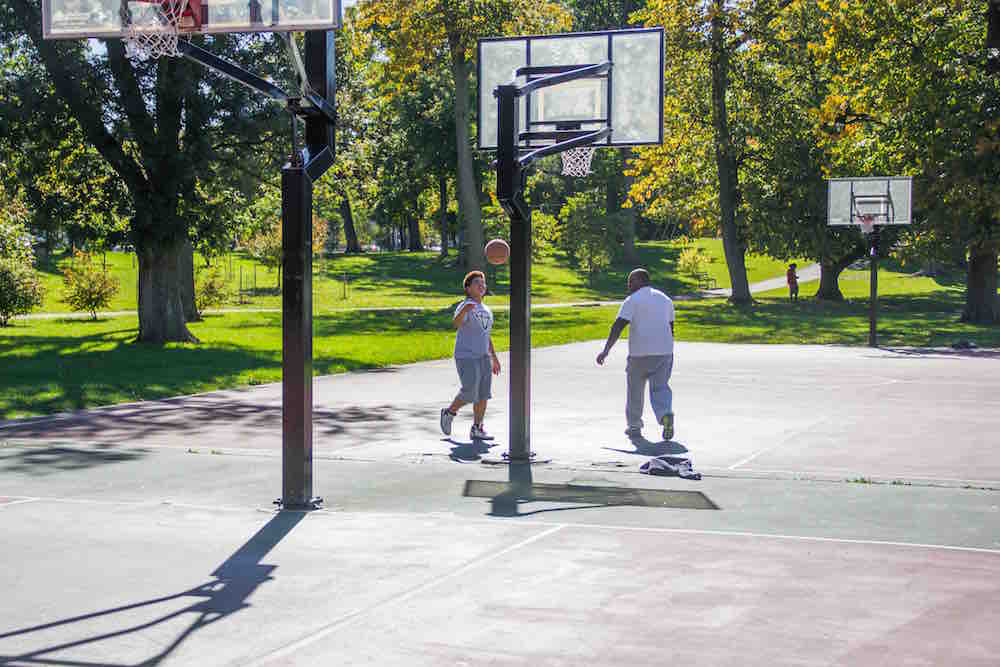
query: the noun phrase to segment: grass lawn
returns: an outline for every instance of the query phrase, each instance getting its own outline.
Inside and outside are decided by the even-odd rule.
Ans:
[[[138,325],[134,316],[98,320],[20,320],[0,332],[0,417],[5,419],[280,381],[281,314],[246,312],[210,316],[189,326],[203,343],[159,346],[133,344]],[[842,303],[822,303],[806,297],[797,303],[788,303],[784,289],[759,296],[754,308],[737,308],[720,299],[676,301],[678,340],[738,343],[866,345],[868,328],[867,272],[850,272],[840,283],[847,299]],[[314,372],[320,375],[450,357],[454,340],[449,321],[454,296],[443,297],[444,309],[402,312],[328,312],[314,318]],[[880,275],[879,341],[882,346],[943,346],[964,339],[983,347],[1000,347],[1000,327],[985,327],[958,323],[963,297],[962,289],[887,271]],[[532,339],[536,347],[605,338],[618,308],[609,306],[534,310],[532,317]],[[498,310],[494,341],[499,350],[508,349],[508,313]],[[852,277],[863,273],[865,281]],[[625,354],[620,344],[615,353]]]
[[[412,306],[443,308],[455,302],[461,292],[462,271],[455,267],[455,255],[443,264],[433,252],[395,252],[337,256],[314,261],[313,302],[320,313],[356,308]],[[534,262],[532,269],[532,298],[534,303],[554,303],[596,300],[617,300],[623,298],[625,279],[632,266],[617,265],[590,280],[559,255]],[[281,299],[277,273],[241,253],[233,252],[215,260],[226,280],[231,295],[224,308],[279,308]],[[681,251],[680,244],[673,242],[649,242],[636,245],[640,263],[650,269],[657,286],[671,294],[695,294],[699,287],[691,277],[677,274],[676,263]],[[97,257],[119,281],[120,290],[106,311],[130,311],[136,309],[137,289],[135,258],[131,253],[109,252]],[[59,313],[71,310],[63,301],[61,269],[69,260],[62,256],[42,269],[46,300],[37,312]],[[710,259],[709,272],[722,288],[730,285],[720,239],[700,239],[695,242],[705,249]],[[758,256],[747,256],[748,275],[751,282],[784,275],[785,263]],[[509,277],[507,266],[490,270],[488,278],[493,290],[492,304],[508,303]],[[196,273],[204,272],[204,261],[197,255],[195,261]]]

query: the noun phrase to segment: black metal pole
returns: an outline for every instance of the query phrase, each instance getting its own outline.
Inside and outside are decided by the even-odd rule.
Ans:
[[[530,461],[530,418],[531,378],[530,361],[531,351],[530,328],[531,238],[530,210],[523,196],[524,172],[518,158],[519,93],[516,85],[501,85],[495,90],[498,101],[498,129],[497,188],[498,198],[511,220],[510,297],[510,363],[509,432],[510,440],[508,456],[511,463]]]
[[[312,228],[312,184],[301,161],[293,154],[293,160],[282,168],[282,240],[283,252],[282,269],[284,276],[282,291],[282,503],[284,509],[309,507],[313,498],[312,459],[312,271],[311,260]]]
[[[877,281],[878,259],[879,233],[878,227],[876,225],[870,235],[870,307],[869,346],[873,347],[877,347]]]

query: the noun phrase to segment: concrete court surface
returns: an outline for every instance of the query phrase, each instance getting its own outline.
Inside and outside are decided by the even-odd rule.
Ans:
[[[872,350],[867,348],[678,344],[673,384],[678,427],[674,442],[662,443],[651,425],[637,446],[623,437],[624,340],[602,369],[593,363],[599,341],[533,351],[533,450],[550,462],[533,467],[533,480],[582,487],[635,487],[704,494],[717,510],[524,501],[508,512],[492,499],[462,495],[466,480],[506,480],[506,467],[486,464],[506,448],[506,373],[497,381],[487,423],[498,444],[483,448],[467,440],[468,413],[458,416],[451,439],[438,432],[437,412],[455,390],[454,366],[448,361],[315,380],[315,491],[326,499],[323,511],[274,512],[268,502],[280,493],[280,387],[275,385],[0,424],[0,523],[5,567],[0,570],[0,665],[253,665],[257,664],[476,665],[661,665],[673,661],[701,665],[1000,665],[1000,356],[991,351]],[[636,469],[652,454],[686,452],[705,477],[700,481],[639,476]]]

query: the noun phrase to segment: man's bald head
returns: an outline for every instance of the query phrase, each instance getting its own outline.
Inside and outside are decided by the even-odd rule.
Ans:
[[[650,277],[648,271],[643,268],[637,268],[629,273],[627,284],[630,293],[650,284]]]

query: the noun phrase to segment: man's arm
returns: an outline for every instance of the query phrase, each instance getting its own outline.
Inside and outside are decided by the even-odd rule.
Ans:
[[[597,363],[602,366],[611,349],[617,341],[623,331],[629,324],[628,320],[621,318],[617,318],[611,327],[608,338],[603,351],[597,357]]]

